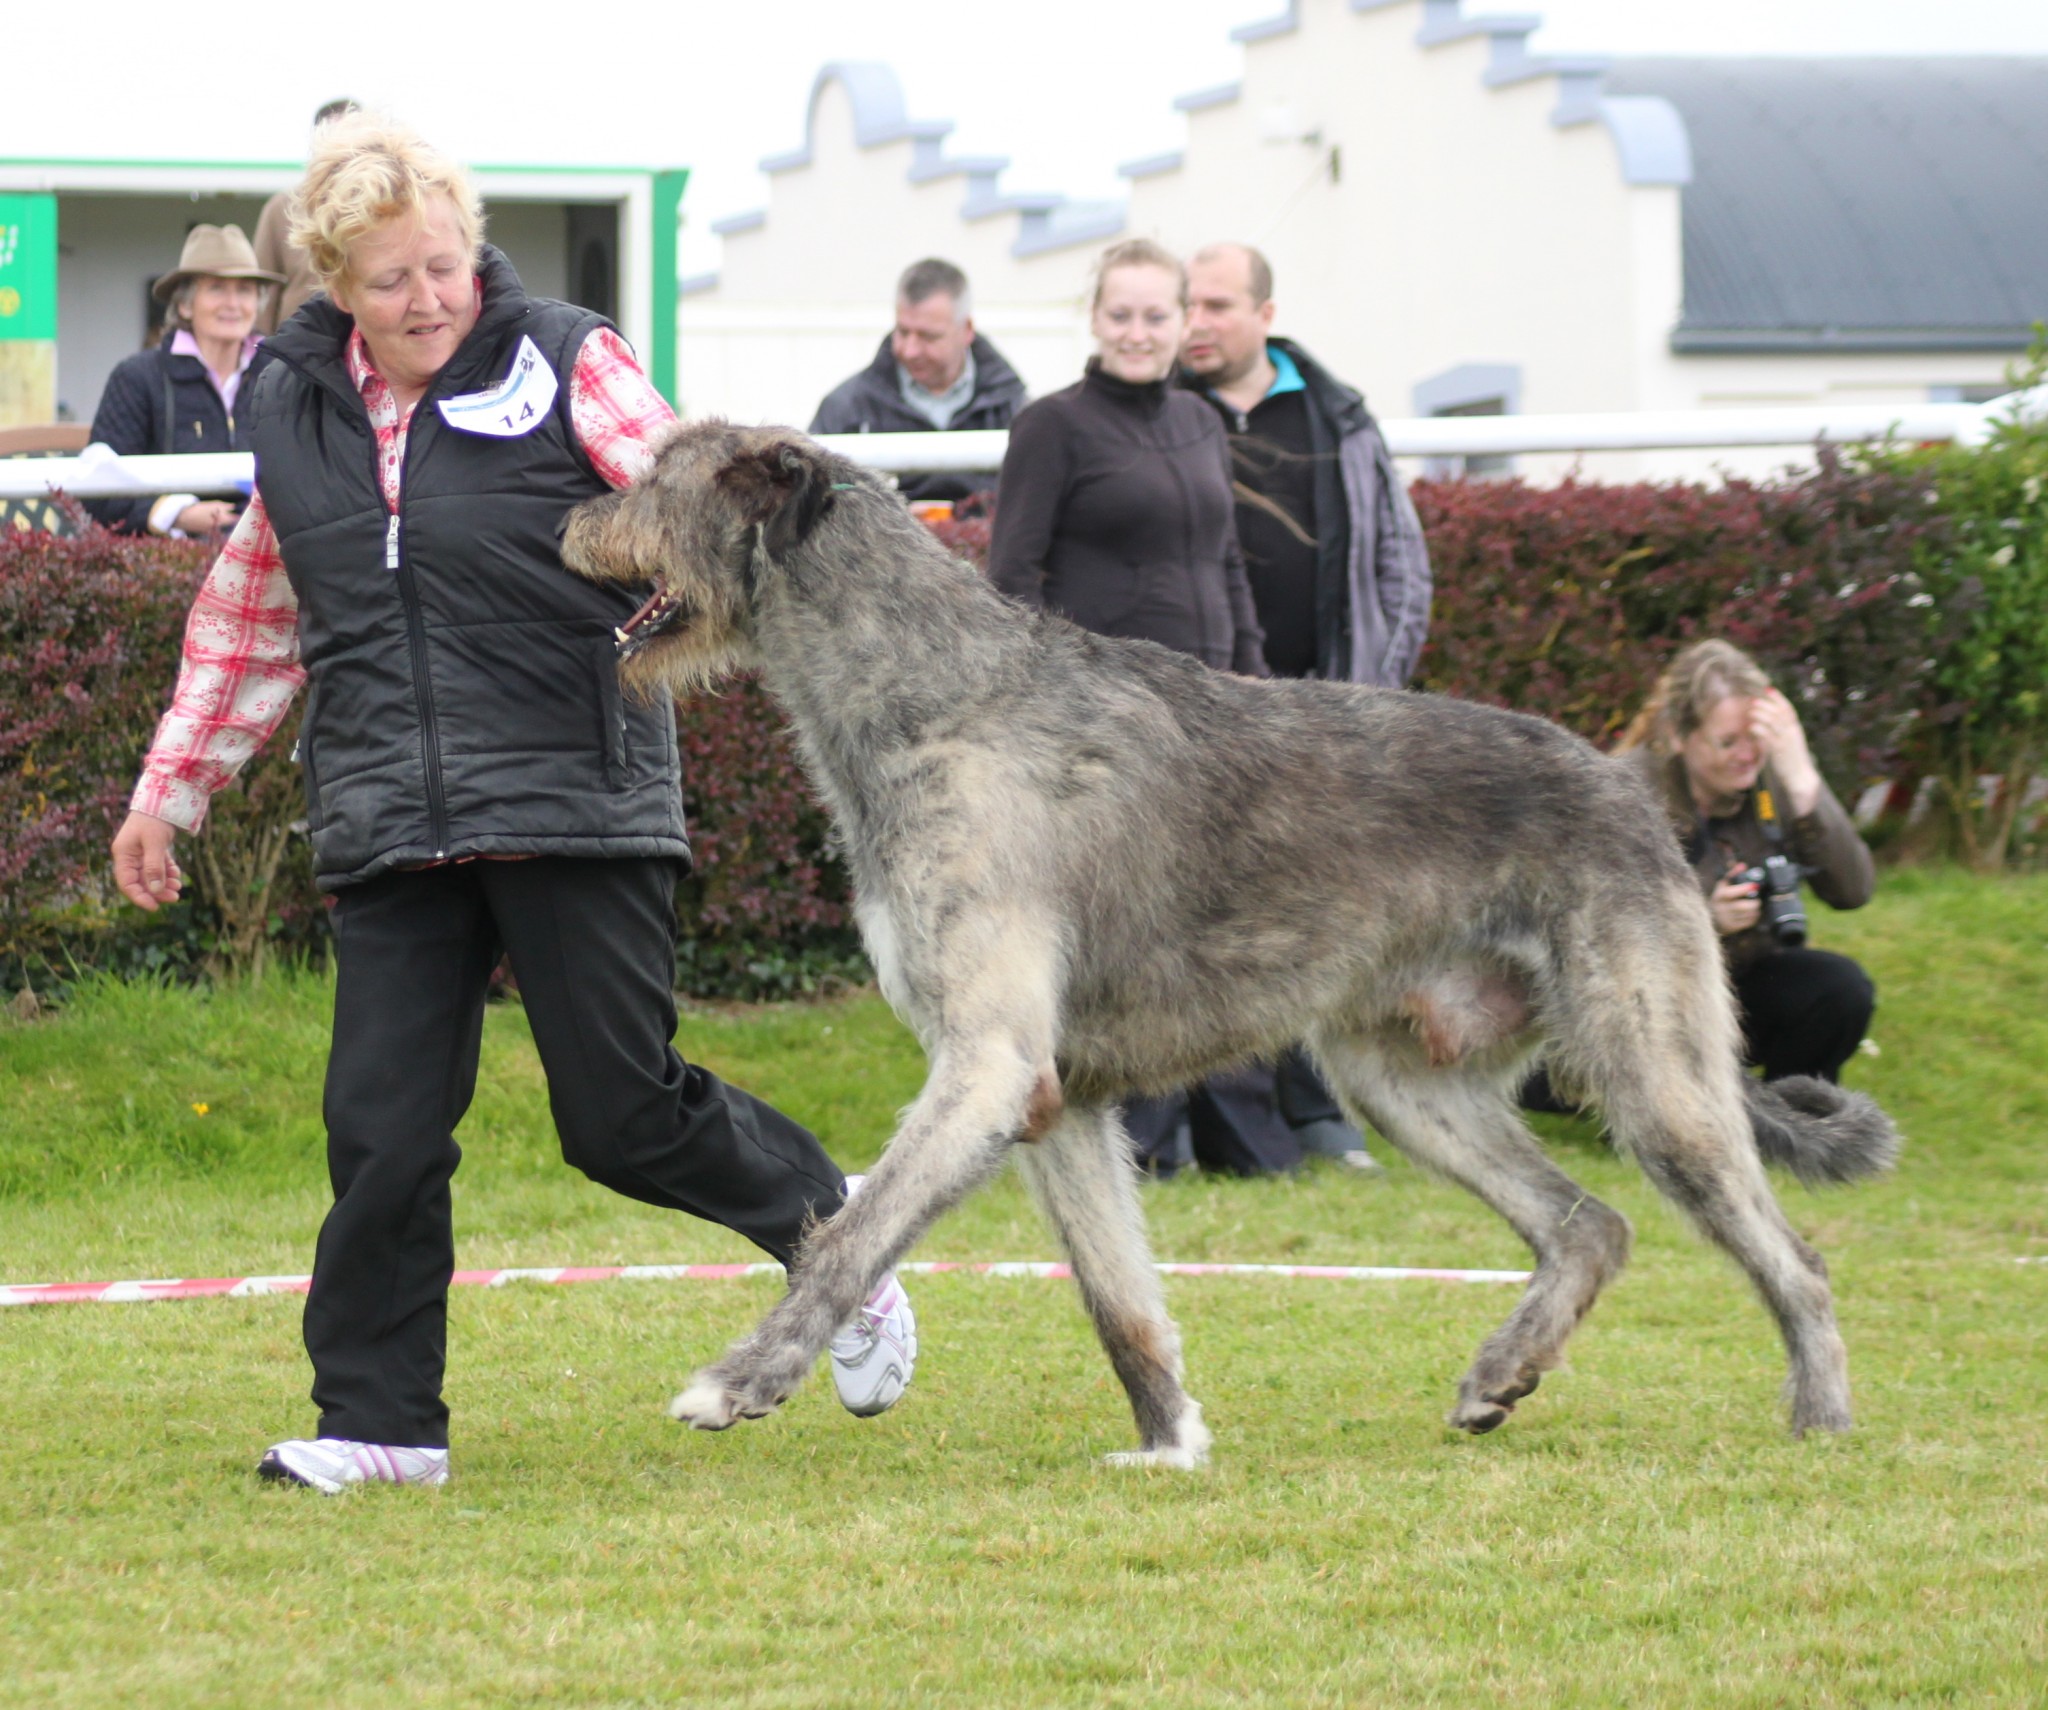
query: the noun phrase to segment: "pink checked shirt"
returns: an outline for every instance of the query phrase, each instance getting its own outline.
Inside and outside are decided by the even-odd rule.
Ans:
[[[299,662],[297,605],[260,494],[252,499],[200,589],[187,624],[181,666],[172,704],[158,726],[130,807],[193,832],[202,824],[211,794],[225,785],[276,730],[306,675]],[[675,417],[618,335],[602,328],[585,339],[569,383],[572,426],[595,470],[615,488],[629,485],[651,466],[659,438]],[[410,411],[401,414],[390,388],[372,365],[359,331],[351,335],[345,357],[376,434],[382,490],[387,507],[397,508]]]

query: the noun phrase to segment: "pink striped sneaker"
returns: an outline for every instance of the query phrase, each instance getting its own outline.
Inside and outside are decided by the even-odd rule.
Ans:
[[[333,1496],[364,1481],[439,1487],[449,1476],[448,1451],[444,1448],[423,1448],[362,1443],[350,1440],[321,1438],[316,1440],[292,1440],[275,1445],[264,1455],[256,1471],[266,1481],[303,1485]]]
[[[886,1274],[852,1321],[833,1336],[829,1344],[831,1373],[842,1406],[859,1417],[871,1417],[887,1410],[899,1400],[912,1379],[917,1351],[916,1321],[908,1298],[893,1273]]]

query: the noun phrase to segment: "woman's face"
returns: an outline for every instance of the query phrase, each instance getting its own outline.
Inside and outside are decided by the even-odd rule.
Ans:
[[[1181,301],[1179,279],[1172,270],[1147,263],[1115,268],[1104,276],[1090,323],[1102,368],[1115,378],[1139,385],[1167,378],[1174,366],[1185,329],[1186,313]]]
[[[476,324],[481,306],[472,253],[464,239],[454,203],[442,195],[429,203],[422,217],[401,217],[371,231],[351,246],[345,275],[330,291],[337,305],[354,318],[380,374],[400,392],[423,390],[447,363]]]
[[[1756,785],[1765,756],[1751,725],[1752,698],[1731,694],[1714,705],[1694,732],[1683,740],[1680,751],[1696,798],[1717,799],[1738,796]]]
[[[233,279],[203,274],[195,280],[187,308],[195,338],[237,343],[247,338],[253,329],[261,298],[261,284],[254,279]]]

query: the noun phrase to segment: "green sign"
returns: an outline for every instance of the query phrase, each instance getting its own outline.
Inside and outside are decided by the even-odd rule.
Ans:
[[[57,211],[55,195],[0,195],[0,341],[53,340],[57,332]]]

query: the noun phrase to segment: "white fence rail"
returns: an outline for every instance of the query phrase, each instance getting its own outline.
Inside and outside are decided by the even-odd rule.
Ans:
[[[2048,387],[1979,404],[1730,409],[1592,414],[1390,419],[1380,423],[1393,455],[1443,457],[1586,452],[1804,446],[1890,439],[1912,442],[1983,443],[1997,420],[2048,416]],[[132,497],[166,493],[245,494],[253,482],[253,458],[246,453],[119,457],[98,445],[73,458],[0,459],[0,499],[39,497],[56,488],[79,498]],[[893,473],[916,471],[989,472],[999,469],[1009,436],[1004,431],[823,436],[820,443],[870,468]]]

